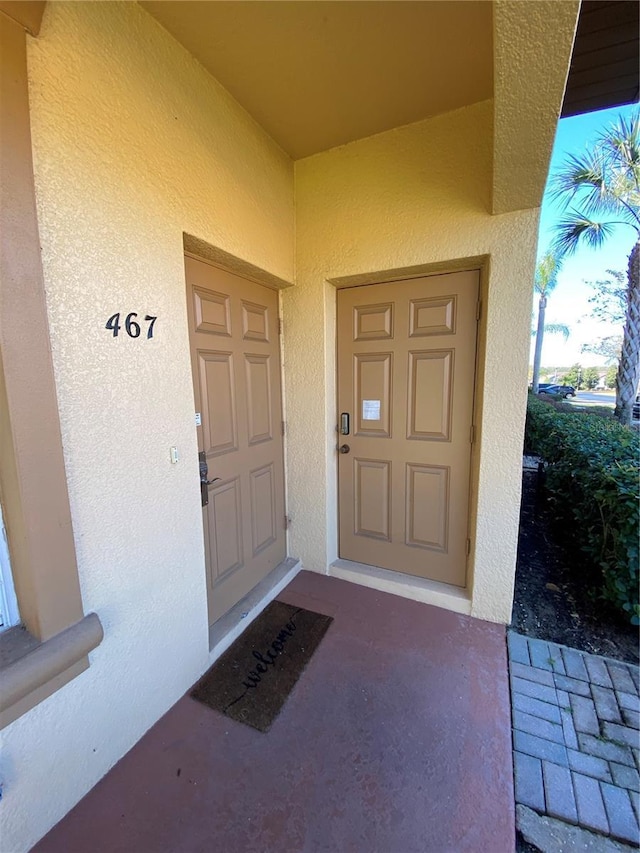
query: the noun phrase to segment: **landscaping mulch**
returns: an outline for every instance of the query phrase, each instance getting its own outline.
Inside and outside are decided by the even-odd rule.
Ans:
[[[638,665],[639,661],[638,628],[633,626],[607,603],[600,600],[587,586],[583,561],[578,551],[563,544],[562,531],[555,527],[540,487],[537,472],[524,470],[515,592],[511,626],[519,633]]]

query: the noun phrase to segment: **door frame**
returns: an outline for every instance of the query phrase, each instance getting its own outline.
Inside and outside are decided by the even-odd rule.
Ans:
[[[284,353],[283,340],[284,336],[283,321],[282,291],[293,284],[196,238],[183,233],[183,257],[189,257],[227,273],[230,273],[277,292],[278,296],[278,333],[279,375],[281,387],[281,411],[280,416],[282,423],[286,425],[286,400],[284,376]],[[287,446],[286,428],[282,433],[283,459],[284,511],[287,518],[289,510],[288,491]],[[187,310],[187,285],[186,276],[183,271],[185,300],[184,305],[185,335],[187,351],[190,360],[190,350],[191,346]],[[285,528],[285,563],[289,557],[290,551],[289,529]],[[200,486],[197,474],[197,453],[194,457],[194,486],[200,495]],[[205,537],[204,526],[200,512],[201,533],[204,558]],[[195,423],[195,396],[194,398],[194,420],[193,424],[195,443],[197,448],[197,427]],[[207,595],[207,604],[208,620],[212,619]],[[206,563],[203,562],[206,583]],[[229,612],[236,612],[237,604]],[[247,597],[252,596],[252,589]],[[193,391],[193,379],[191,385]]]
[[[471,601],[474,583],[478,517],[477,513],[480,469],[480,449],[482,440],[483,406],[485,375],[490,256],[483,255],[396,269],[341,277],[327,280],[331,286],[332,311],[326,313],[335,344],[329,354],[333,363],[328,366],[333,382],[335,425],[339,422],[338,382],[337,290],[341,289],[378,284],[388,284],[398,281],[434,276],[463,271],[477,271],[479,275],[479,313],[477,331],[473,396],[473,414],[474,440],[471,446],[469,485],[468,532],[471,545],[467,563],[466,587],[461,588],[466,600]],[[331,430],[327,438],[333,467],[332,485],[335,510],[332,533],[333,541],[327,544],[328,553],[335,555],[329,564],[339,561],[339,521],[337,440],[339,436],[337,432]],[[398,578],[406,578],[408,585],[422,585],[420,579],[399,574]],[[447,588],[445,584],[429,581],[425,584],[438,588]],[[378,573],[386,571],[372,566],[371,570]],[[455,587],[454,598],[459,595],[460,589]]]

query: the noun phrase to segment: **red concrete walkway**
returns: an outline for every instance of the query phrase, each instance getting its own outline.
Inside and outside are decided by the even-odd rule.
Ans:
[[[285,601],[334,616],[335,620],[267,735],[234,722],[187,697],[182,698],[35,849],[40,853],[116,853],[251,853],[335,852],[340,853],[463,853],[514,853],[514,827],[511,728],[504,628],[330,578],[302,572],[279,597]]]

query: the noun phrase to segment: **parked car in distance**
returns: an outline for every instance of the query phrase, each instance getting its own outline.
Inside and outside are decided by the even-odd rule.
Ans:
[[[550,385],[540,385],[538,393],[543,393],[551,396],[565,398],[565,399],[570,396],[575,397],[576,393],[575,388],[569,385],[564,385],[552,384]]]

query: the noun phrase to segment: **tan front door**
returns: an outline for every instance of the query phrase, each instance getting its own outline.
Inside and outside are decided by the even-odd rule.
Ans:
[[[197,427],[199,451],[205,451],[209,480],[219,478],[208,487],[208,503],[203,509],[210,623],[215,622],[285,558],[283,446],[277,292],[188,256],[185,261],[190,342],[196,409],[202,424]]]
[[[479,272],[467,271],[383,284],[338,290],[338,341],[339,429],[349,420],[349,434],[339,434],[339,473],[340,557],[464,587],[466,578],[470,472]]]

